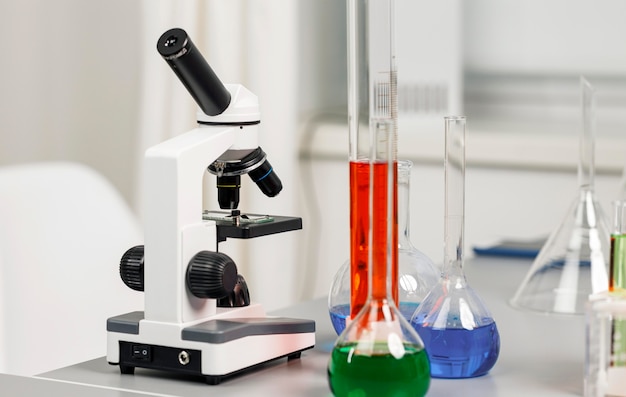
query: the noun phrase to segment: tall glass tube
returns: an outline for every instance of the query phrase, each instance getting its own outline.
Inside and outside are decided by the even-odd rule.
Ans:
[[[397,136],[397,89],[393,29],[393,0],[347,0],[348,28],[348,111],[350,178],[350,273],[351,287],[350,318],[354,318],[364,304],[367,296],[367,287],[368,273],[367,260],[369,253],[367,234],[369,229],[368,220],[369,197],[365,192],[369,190],[369,162],[371,145],[377,124],[382,122],[390,124],[393,134]],[[396,287],[392,291],[397,291],[397,276],[392,281]],[[393,296],[397,300],[397,293]]]
[[[445,117],[445,203],[444,226],[444,265],[441,279],[426,296],[412,317],[411,323],[423,340],[430,359],[432,376],[440,378],[467,378],[486,374],[494,365],[499,355],[500,339],[496,324],[489,311],[475,291],[468,284],[463,270],[464,250],[465,128],[465,117]]]

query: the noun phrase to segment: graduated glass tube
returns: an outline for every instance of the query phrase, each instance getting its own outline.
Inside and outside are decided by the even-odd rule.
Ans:
[[[574,314],[583,314],[590,294],[606,291],[608,287],[608,272],[610,240],[608,226],[602,209],[596,200],[594,191],[595,121],[595,91],[589,82],[581,77],[582,126],[580,140],[580,156],[578,168],[579,189],[578,194],[569,208],[559,226],[553,231],[535,259],[525,278],[511,300],[513,307],[545,313]]]
[[[369,229],[368,216],[370,151],[376,125],[380,119],[390,120],[393,134],[397,134],[397,84],[395,60],[394,31],[394,0],[348,0],[347,5],[348,27],[348,106],[350,191],[350,318],[354,318],[364,304],[367,297],[368,261],[369,249],[367,235]],[[393,278],[393,291],[397,290],[397,280]],[[397,292],[393,295],[397,303]]]
[[[430,258],[414,246],[410,238],[410,185],[412,162],[408,160],[398,160],[397,164],[398,170],[398,267],[398,308],[409,322],[416,308],[440,277],[440,272],[438,268]],[[328,299],[328,305],[331,322],[338,335],[345,329],[346,320],[350,312],[350,263],[348,259],[338,270],[330,287]]]
[[[465,139],[465,117],[445,117],[445,187],[444,264],[442,277],[422,302],[413,316],[411,323],[423,340],[430,359],[431,375],[438,378],[467,378],[486,374],[493,366],[498,358],[500,346],[500,337],[495,321],[487,308],[478,295],[468,284],[463,270],[464,218]]]
[[[424,396],[430,383],[428,358],[419,337],[397,309],[398,236],[397,217],[397,98],[393,35],[393,0],[348,0],[348,33],[349,37],[348,82],[350,149],[351,251],[351,320],[335,343],[328,366],[328,379],[331,390],[336,397],[351,396]],[[360,124],[360,118],[368,119],[367,127]],[[367,91],[363,91],[360,83],[365,83]],[[367,106],[364,110],[361,106],[364,100]],[[364,282],[368,286],[363,296]]]

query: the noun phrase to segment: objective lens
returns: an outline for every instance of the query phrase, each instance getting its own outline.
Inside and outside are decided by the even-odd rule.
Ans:
[[[218,200],[221,209],[237,209],[240,198],[240,191],[241,183],[239,174],[234,176],[222,176],[217,178]]]
[[[273,197],[277,195],[282,189],[282,185],[281,181],[273,170],[271,164],[266,160],[259,166],[253,170],[248,173],[251,178],[257,185],[264,194],[269,197]]]

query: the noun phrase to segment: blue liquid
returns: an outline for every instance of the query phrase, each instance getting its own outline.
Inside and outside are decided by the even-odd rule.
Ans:
[[[332,307],[329,311],[331,322],[335,330],[338,335],[345,329],[346,323],[346,318],[348,318],[350,314],[350,308],[349,304],[345,304]],[[417,303],[401,303],[399,309],[401,313],[406,320],[410,322],[412,316],[416,310],[419,304]]]
[[[414,322],[412,325],[423,341],[430,360],[432,377],[441,378],[466,378],[484,375],[493,367],[498,358],[500,347],[500,337],[495,322],[470,330],[459,328],[435,329]]]

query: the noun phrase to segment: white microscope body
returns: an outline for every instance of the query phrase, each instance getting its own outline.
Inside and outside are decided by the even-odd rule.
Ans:
[[[122,278],[129,287],[145,292],[145,311],[123,314],[107,320],[108,340],[107,359],[110,364],[119,365],[122,373],[133,373],[136,366],[204,376],[208,384],[217,384],[226,376],[280,357],[298,358],[301,351],[314,347],[315,341],[315,323],[310,320],[267,317],[261,305],[253,302],[237,307],[218,307],[218,300],[225,290],[233,290],[232,278],[237,269],[227,256],[218,252],[218,242],[226,238],[219,230],[226,230],[226,236],[247,238],[302,228],[299,218],[287,218],[287,226],[277,228],[282,216],[263,224],[244,225],[242,235],[231,233],[241,227],[238,212],[233,211],[233,220],[207,220],[203,215],[203,179],[209,165],[229,163],[247,156],[258,149],[258,131],[260,116],[257,97],[240,85],[220,86],[230,98],[225,109],[210,117],[203,111],[198,112],[199,127],[148,149],[145,154],[144,247],[132,247],[121,260],[127,266]],[[191,53],[203,60],[183,30],[173,29],[164,34],[160,40],[169,40],[183,49],[173,48],[184,55]],[[191,93],[194,82],[185,81],[175,69]],[[172,67],[181,69],[186,66],[178,64]],[[191,71],[197,73],[192,64]]]

